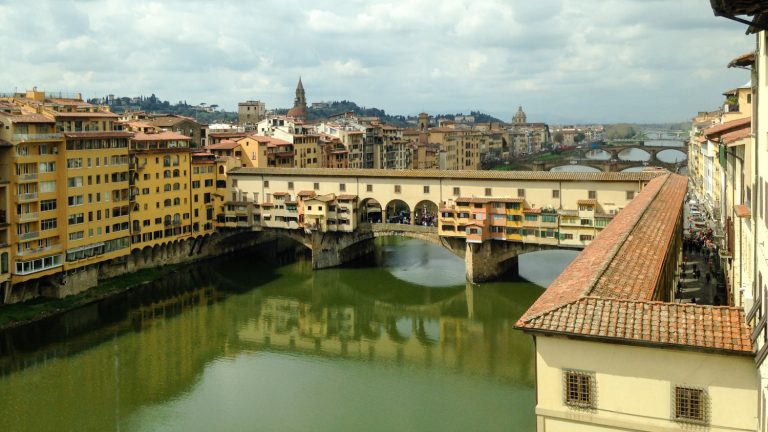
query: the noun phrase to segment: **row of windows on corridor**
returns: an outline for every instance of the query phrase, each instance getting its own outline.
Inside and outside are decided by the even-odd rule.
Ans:
[[[588,199],[597,199],[597,191],[591,190],[588,193]],[[634,198],[635,191],[625,191],[627,201]],[[552,189],[552,198],[560,198],[560,189]],[[517,189],[517,197],[524,198],[526,190],[521,188]],[[462,193],[460,187],[453,187],[453,195],[458,196]],[[485,188],[484,192],[485,196],[492,196],[493,194],[492,188]],[[339,183],[339,192],[346,192],[346,183]],[[401,193],[402,189],[401,185],[394,185],[394,193]],[[374,185],[370,184],[366,184],[366,192],[373,192]],[[316,182],[312,184],[315,191],[320,190],[320,183]],[[423,193],[427,194],[430,193],[430,186],[423,186]],[[288,190],[294,190],[294,182],[290,181],[288,183]],[[262,185],[266,188],[269,188],[269,180],[265,180]],[[236,180],[234,181],[233,186],[237,186]]]

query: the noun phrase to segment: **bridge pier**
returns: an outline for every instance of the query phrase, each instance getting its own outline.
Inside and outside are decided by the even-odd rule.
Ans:
[[[335,267],[351,261],[374,252],[375,248],[373,240],[373,235],[362,237],[354,233],[336,232],[328,232],[312,231],[310,235],[311,239],[312,263],[312,269],[321,269]]]
[[[465,272],[467,281],[475,283],[497,279],[504,274],[510,272],[518,273],[518,262],[517,257],[522,251],[521,244],[510,242],[486,241],[482,243],[466,243],[465,250]]]

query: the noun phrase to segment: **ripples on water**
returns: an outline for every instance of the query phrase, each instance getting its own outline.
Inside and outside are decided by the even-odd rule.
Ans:
[[[0,334],[0,430],[112,430],[145,431],[168,430],[535,430],[533,358],[531,338],[512,328],[515,321],[542,291],[540,287],[524,280],[473,285],[464,283],[463,260],[440,247],[413,240],[381,239],[373,262],[313,272],[306,261],[277,267],[256,254],[242,254],[177,272],[136,290],[26,328]],[[572,258],[573,252],[550,251],[520,257],[521,274],[546,286]]]

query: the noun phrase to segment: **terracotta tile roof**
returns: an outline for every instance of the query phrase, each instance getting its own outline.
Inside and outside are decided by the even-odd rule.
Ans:
[[[57,111],[52,114],[56,117],[81,118],[100,117],[118,118],[118,115],[110,112],[105,111],[87,112],[61,112]]]
[[[558,172],[536,171],[503,171],[481,170],[442,170],[408,169],[397,170],[385,169],[320,168],[256,168],[238,167],[232,169],[229,173],[241,175],[256,175],[298,177],[361,177],[402,178],[429,178],[515,180],[548,181],[613,181],[620,182],[635,181],[646,182],[667,173],[666,171],[643,172]]]
[[[735,205],[734,208],[735,213],[737,217],[742,218],[750,218],[751,216],[751,212],[749,208],[747,206],[743,205]]]
[[[541,212],[541,208],[526,208],[522,211],[524,211],[524,213],[536,214],[540,214]]]
[[[647,342],[655,345],[686,346],[726,351],[742,354],[751,353],[752,347],[749,332],[744,330],[744,313],[740,308],[687,304],[668,303],[655,301],[639,301],[585,297],[564,306],[547,315],[536,317],[528,324],[546,333],[566,334],[606,339],[620,340],[629,343]]]
[[[167,131],[161,131],[163,132],[153,133],[136,132],[133,139],[136,141],[149,141],[172,140],[191,140],[191,138],[187,136],[175,132]]]
[[[687,188],[687,178],[668,173],[649,182],[643,189],[599,234],[550,286],[516,323],[516,327],[532,332],[553,333],[634,344],[671,346],[745,354],[752,354],[750,332],[740,308],[699,305],[686,305],[653,301],[662,290],[667,291],[672,287],[661,287],[661,274],[671,242],[678,233],[683,201]]]
[[[755,51],[750,51],[735,58],[728,63],[728,67],[741,67],[752,66],[755,61]]]
[[[342,194],[337,197],[337,199],[340,201],[352,201],[358,199],[358,197],[357,195],[347,194]]]
[[[316,194],[316,192],[312,191],[300,191],[297,195],[297,196],[302,197],[314,197]]]
[[[133,137],[134,134],[131,132],[117,131],[90,131],[88,132],[64,132],[63,136],[67,138],[126,138]]]
[[[21,114],[23,115],[18,115],[10,117],[11,123],[55,123],[55,120],[44,115],[40,114]]]
[[[723,134],[720,139],[721,142],[727,145],[743,145],[746,143],[742,140],[751,136],[751,126],[747,125],[728,133]]]
[[[233,140],[226,139],[219,142],[220,143],[213,144],[206,146],[206,149],[211,150],[231,150],[239,146],[240,144]]]
[[[597,205],[598,203],[596,199],[580,199],[582,200],[577,200],[577,205]]]
[[[703,130],[703,134],[707,137],[711,137],[735,129],[751,124],[751,117],[744,118],[738,119],[715,125]]]
[[[272,195],[275,197],[289,196],[289,193],[285,192],[274,192]]]
[[[240,138],[248,136],[248,132],[210,132],[207,134],[209,138]]]

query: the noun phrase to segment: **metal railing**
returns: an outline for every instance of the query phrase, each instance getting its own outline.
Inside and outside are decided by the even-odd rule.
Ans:
[[[38,178],[38,173],[28,173],[24,174],[18,174],[17,177],[19,181],[24,181],[37,180]]]
[[[25,249],[18,252],[17,255],[22,256],[26,256],[41,253],[52,251],[56,251],[61,250],[61,245],[57,244],[56,245],[52,245],[44,247],[36,248]]]
[[[38,198],[38,193],[36,192],[32,192],[34,193],[22,193],[18,194],[18,200],[23,201],[30,200],[34,200]]]
[[[19,235],[19,239],[22,240],[27,240],[37,238],[39,237],[39,232],[37,231],[30,231],[32,232],[28,232],[20,234]]]
[[[39,213],[37,212],[29,212],[27,213],[22,213],[18,215],[18,220],[21,222],[29,221],[38,219]]]
[[[62,133],[45,133],[31,134],[27,133],[23,134],[19,133],[17,134],[13,134],[13,141],[29,141],[52,140],[58,140],[62,138]]]

